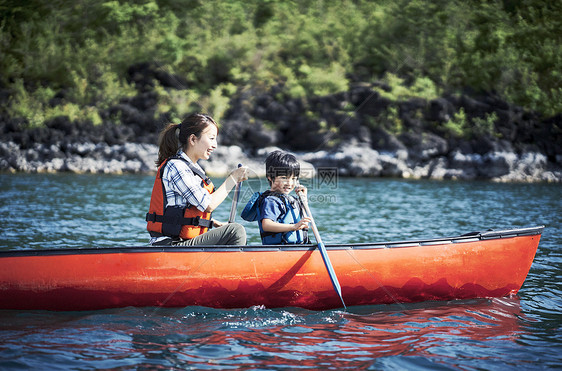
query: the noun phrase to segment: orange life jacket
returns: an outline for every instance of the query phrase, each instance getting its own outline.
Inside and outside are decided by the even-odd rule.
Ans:
[[[201,186],[210,193],[214,193],[214,186],[210,179],[203,173],[186,160],[177,155],[166,160],[159,166],[152,192],[149,211],[146,215],[147,229],[152,237],[156,237],[167,236],[172,238],[191,239],[206,232],[212,227],[211,212],[202,212],[192,205],[182,206],[166,206],[167,201],[162,179],[162,175],[164,168],[170,159],[180,159],[186,162],[192,171],[197,175],[202,178]]]

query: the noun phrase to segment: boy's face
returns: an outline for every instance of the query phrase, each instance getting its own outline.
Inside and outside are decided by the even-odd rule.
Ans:
[[[277,192],[285,194],[289,194],[297,185],[298,177],[291,175],[285,175],[281,176],[277,176],[272,181],[270,178],[271,184],[271,191]]]

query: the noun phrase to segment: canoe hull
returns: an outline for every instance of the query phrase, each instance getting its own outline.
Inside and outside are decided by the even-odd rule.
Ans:
[[[312,246],[304,247],[261,247],[141,248],[128,248],[79,250],[40,251],[0,255],[0,309],[88,310],[132,306],[142,307],[149,306],[182,307],[195,305],[219,308],[239,308],[261,305],[271,308],[282,307],[299,307],[317,310],[341,307],[341,302],[334,291],[319,251]],[[530,230],[511,230],[509,234],[489,235],[384,244],[340,245],[326,246],[341,286],[343,298],[348,306],[361,305],[508,296],[517,294],[527,276],[536,252],[542,231],[541,227]]]

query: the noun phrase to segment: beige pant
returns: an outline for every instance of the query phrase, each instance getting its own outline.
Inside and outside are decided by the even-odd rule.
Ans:
[[[246,233],[245,229],[241,224],[235,223],[229,223],[219,227],[208,230],[207,232],[192,239],[174,242],[171,244],[177,246],[209,245],[246,245]]]

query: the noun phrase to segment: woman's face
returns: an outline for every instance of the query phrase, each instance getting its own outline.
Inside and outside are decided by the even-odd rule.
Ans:
[[[201,159],[207,160],[210,156],[213,151],[217,148],[217,138],[218,132],[216,126],[210,123],[201,133],[199,138],[194,135],[190,136],[190,145],[188,151],[188,155],[194,155],[189,157],[195,162]]]

